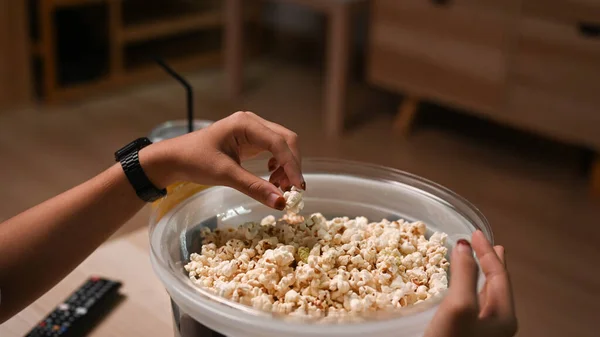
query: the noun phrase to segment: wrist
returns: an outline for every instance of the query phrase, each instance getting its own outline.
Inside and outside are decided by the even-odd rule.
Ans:
[[[153,144],[140,150],[138,153],[140,164],[145,173],[148,178],[157,188],[162,189],[176,182],[175,171],[174,169],[175,165],[175,161],[170,152],[165,147],[161,146],[163,144]]]

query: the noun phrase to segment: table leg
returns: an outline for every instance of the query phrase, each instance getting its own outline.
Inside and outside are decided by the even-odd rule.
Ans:
[[[600,154],[597,154],[595,159],[592,165],[590,180],[591,180],[591,191],[593,195],[598,196],[600,197]]]
[[[325,127],[327,136],[332,137],[337,137],[343,132],[344,120],[349,58],[350,30],[351,12],[350,7],[344,4],[340,4],[332,9],[329,18],[327,49],[327,57],[326,84],[324,101]]]
[[[227,91],[228,96],[232,99],[238,98],[241,93],[243,85],[243,15],[242,0],[225,0],[225,32],[224,36],[225,56],[225,71]]]
[[[398,108],[398,111],[394,123],[394,129],[398,131],[401,136],[407,136],[410,132],[411,127],[417,114],[419,101],[417,97],[411,96],[405,96],[402,101]]]

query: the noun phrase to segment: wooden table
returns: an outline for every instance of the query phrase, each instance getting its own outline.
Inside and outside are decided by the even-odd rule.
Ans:
[[[0,337],[22,337],[57,305],[90,276],[94,275],[122,281],[123,285],[120,291],[125,296],[124,300],[101,321],[89,336],[115,337],[132,336],[173,336],[172,320],[169,297],[161,283],[152,270],[150,262],[148,231],[145,227],[107,242],[99,248],[70,274],[55,287],[17,315],[0,326]]]
[[[353,15],[366,4],[367,0],[278,0],[276,1],[298,4],[326,15],[328,20],[327,45],[327,59],[325,80],[324,105],[323,109],[325,129],[329,137],[337,137],[342,133],[344,124],[346,89],[348,78],[348,71],[352,31],[351,26]],[[225,7],[226,23],[225,46],[225,67],[227,79],[227,88],[230,98],[235,99],[241,94],[243,87],[243,29],[242,0],[227,0]]]

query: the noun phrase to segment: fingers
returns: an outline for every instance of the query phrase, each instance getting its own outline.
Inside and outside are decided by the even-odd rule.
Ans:
[[[258,120],[256,115],[248,112],[238,113],[235,115],[239,120],[235,121],[236,139],[239,139],[247,144],[259,146],[271,152],[279,165],[284,170],[286,175],[292,184],[300,188],[303,186],[304,180],[301,173],[300,163],[292,151],[285,137],[278,133],[270,129]]]
[[[249,117],[262,124],[274,132],[282,136],[285,140],[297,161],[299,163],[303,162],[298,146],[298,137],[296,133],[276,123],[266,120],[251,112],[245,112]],[[285,189],[283,190],[291,188],[290,179],[282,175],[278,180],[274,181]],[[275,158],[271,158],[268,163],[268,168],[270,172],[277,170],[279,164]],[[304,180],[302,186],[297,186],[304,190],[306,189]],[[269,180],[273,182],[273,177]]]
[[[509,278],[503,261],[505,257],[504,248],[500,246],[493,247],[481,231],[476,231],[473,235],[472,244],[478,258],[479,263],[486,278],[487,289],[486,290],[486,306],[482,312],[482,316],[496,316],[507,319],[514,317],[514,306]]]
[[[503,246],[496,245],[498,246],[494,246],[493,248],[496,253],[496,254],[504,266],[506,267],[505,254],[505,250]]]
[[[456,247],[453,249],[451,259],[451,275],[448,301],[452,307],[451,311],[455,311],[457,314],[476,315],[478,311],[478,302],[477,289],[478,269],[474,258],[472,249],[468,241],[460,239],[457,243]]]
[[[298,161],[301,162],[301,157],[300,152],[298,146],[298,138],[297,134],[290,130],[276,123],[266,120],[255,114],[251,112],[246,112],[250,118],[254,119],[258,122],[264,125],[268,128],[284,137],[290,149]]]
[[[476,231],[473,235],[472,244],[480,263],[483,272],[488,280],[495,277],[503,278],[506,274],[506,270],[501,260],[492,246],[481,231]]]
[[[272,158],[269,159],[268,164],[268,168],[269,172],[271,172],[275,171],[278,167],[278,165],[276,159],[272,157]]]
[[[291,188],[291,184],[283,169],[284,168],[278,167],[271,175],[269,181],[276,186],[281,188],[284,191],[289,191]]]
[[[231,164],[227,171],[228,179],[226,179],[229,186],[270,207],[279,210],[283,210],[285,207],[285,200],[281,194],[281,192],[276,186],[254,175],[238,165]]]

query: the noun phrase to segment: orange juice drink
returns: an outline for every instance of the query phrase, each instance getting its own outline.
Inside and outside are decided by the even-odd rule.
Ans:
[[[155,214],[157,221],[182,201],[188,198],[194,194],[210,187],[188,182],[178,182],[167,187],[167,196],[156,201],[151,204],[152,209]],[[154,143],[179,136],[187,133],[187,121],[183,120],[169,121],[164,123],[153,129],[148,138]],[[204,129],[213,123],[212,121],[202,120],[194,120],[194,130]]]

